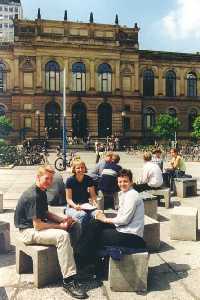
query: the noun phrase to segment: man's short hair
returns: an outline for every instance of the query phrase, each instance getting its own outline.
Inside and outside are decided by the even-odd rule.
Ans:
[[[144,153],[143,157],[144,161],[151,161],[152,157],[152,156],[151,152],[144,152]]]
[[[118,163],[120,161],[120,157],[117,153],[113,153],[112,158],[113,162]]]
[[[54,168],[50,165],[42,165],[44,166],[40,166],[37,170],[37,176],[41,176],[45,174],[47,172],[52,174],[56,173],[55,172]]]
[[[131,182],[132,182],[133,178],[133,175],[130,169],[123,169],[118,173],[118,177],[117,175],[118,179],[120,177],[128,177]]]

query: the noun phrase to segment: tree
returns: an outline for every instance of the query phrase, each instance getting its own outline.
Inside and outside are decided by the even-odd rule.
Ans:
[[[197,137],[195,138],[200,138],[200,116],[199,116],[197,117],[196,117],[192,125],[194,129],[193,133],[192,131],[192,136]]]
[[[13,128],[12,124],[10,120],[4,116],[0,116],[0,137],[3,138],[7,137],[12,130]]]
[[[181,124],[177,117],[174,117],[168,114],[161,114],[158,118],[158,119],[154,128],[153,129],[154,134],[159,137],[165,139],[175,140],[175,134],[177,130],[180,126]]]

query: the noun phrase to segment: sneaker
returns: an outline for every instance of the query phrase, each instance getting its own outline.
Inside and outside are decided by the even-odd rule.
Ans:
[[[64,279],[63,282],[63,287],[66,293],[67,293],[72,297],[79,299],[84,299],[88,298],[88,297],[87,293],[83,290],[81,286],[80,286],[76,277],[73,277],[73,279],[68,281],[69,280]]]

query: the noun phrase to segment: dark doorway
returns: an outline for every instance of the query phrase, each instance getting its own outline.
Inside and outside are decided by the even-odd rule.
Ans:
[[[51,138],[59,138],[60,136],[61,131],[60,124],[60,108],[59,104],[54,101],[52,101],[48,103],[45,108],[45,126],[47,129],[48,137]]]
[[[85,104],[81,102],[77,102],[77,103],[73,105],[72,110],[72,135],[80,138],[85,138],[87,135],[87,114]]]
[[[98,135],[101,139],[102,138],[113,135],[112,134],[112,108],[110,104],[106,103],[103,103],[99,105],[98,110]]]

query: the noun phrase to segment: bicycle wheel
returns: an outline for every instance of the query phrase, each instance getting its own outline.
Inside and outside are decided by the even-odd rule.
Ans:
[[[61,158],[57,158],[55,161],[55,168],[59,171],[64,171],[66,168],[65,164],[64,166],[64,162],[63,158],[59,157]]]

